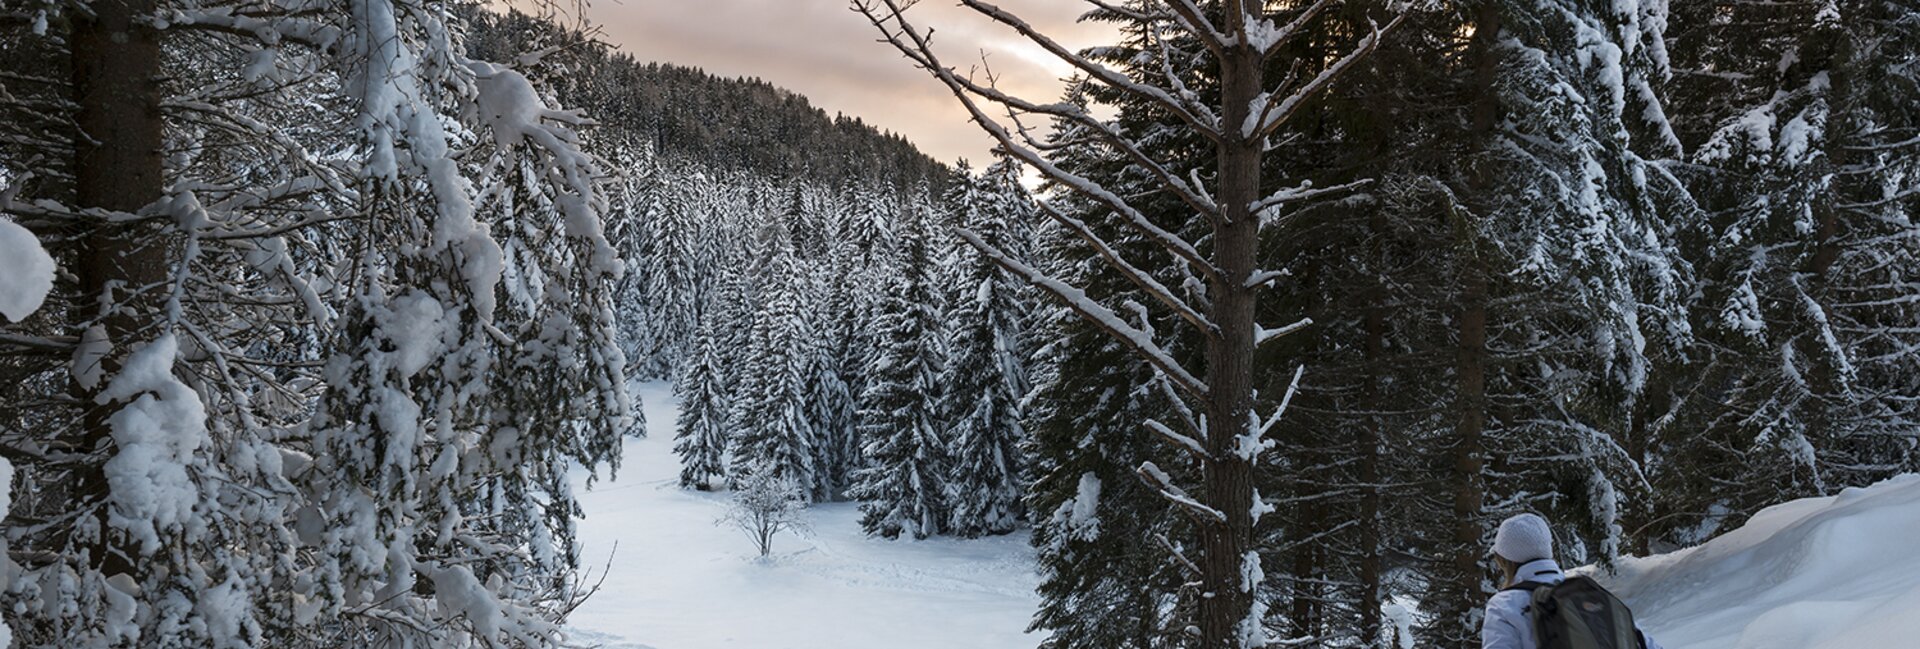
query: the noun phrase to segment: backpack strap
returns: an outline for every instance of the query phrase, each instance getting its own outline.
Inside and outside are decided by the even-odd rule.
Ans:
[[[1541,582],[1524,581],[1502,589],[1500,592],[1513,591],[1524,591],[1530,593],[1542,587],[1549,587],[1553,585]]]

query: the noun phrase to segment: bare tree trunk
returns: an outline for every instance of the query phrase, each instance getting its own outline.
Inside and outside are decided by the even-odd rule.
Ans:
[[[1207,452],[1211,459],[1203,463],[1203,501],[1224,514],[1223,523],[1202,526],[1202,598],[1198,607],[1203,648],[1211,649],[1239,648],[1240,624],[1249,616],[1252,594],[1242,581],[1242,566],[1254,540],[1251,513],[1254,491],[1252,463],[1237,454],[1234,441],[1252,425],[1253,329],[1259,291],[1245,282],[1256,273],[1255,260],[1259,239],[1259,223],[1249,209],[1260,197],[1262,145],[1231,126],[1225,130],[1218,151],[1219,177],[1218,202],[1223,212],[1214,232],[1212,261],[1221,273],[1208,289],[1213,302],[1209,319],[1219,327],[1218,335],[1207,340]],[[1262,91],[1263,68],[1260,56],[1249,46],[1229,47],[1221,60],[1223,125],[1247,124],[1251,107]],[[1228,33],[1238,32],[1246,15],[1238,2],[1230,2],[1226,12]]]
[[[146,22],[156,9],[156,0],[99,0],[88,5],[90,12],[73,12],[72,65],[79,132],[74,166],[78,207],[133,212],[159,199],[163,191],[159,67],[161,55],[159,31]],[[102,326],[115,349],[103,362],[104,376],[110,377],[148,325],[152,296],[128,298],[132,292],[165,279],[165,247],[150,236],[141,236],[137,226],[100,224],[88,235],[76,267],[81,282],[81,306],[73,316],[81,323]],[[110,441],[109,406],[94,405],[94,398],[107,383],[103,379],[98,386],[74,386],[80,401],[87,405],[80,434],[80,449],[91,451]],[[113,544],[106,522],[106,507],[102,504],[94,565],[107,575],[134,572],[127,544]],[[96,465],[81,472],[78,495],[98,502],[109,493],[102,468]]]

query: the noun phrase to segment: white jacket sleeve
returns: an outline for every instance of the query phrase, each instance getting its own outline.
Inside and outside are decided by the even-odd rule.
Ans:
[[[1516,617],[1523,614],[1499,605],[1499,598],[1495,598],[1487,607],[1481,631],[1482,641],[1482,649],[1528,649],[1529,644],[1522,639],[1528,632],[1528,628],[1524,620]]]

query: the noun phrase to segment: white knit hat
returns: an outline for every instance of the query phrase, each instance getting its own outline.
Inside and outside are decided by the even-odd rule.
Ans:
[[[1511,517],[1502,522],[1496,535],[1493,547],[1494,553],[1510,561],[1519,562],[1553,558],[1553,542],[1552,533],[1547,522],[1539,516],[1529,513]]]

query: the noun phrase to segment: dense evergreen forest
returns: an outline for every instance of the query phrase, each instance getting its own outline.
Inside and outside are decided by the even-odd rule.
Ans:
[[[1041,579],[1034,642],[1046,648],[1475,647],[1493,525],[1514,512],[1544,513],[1570,566],[1700,544],[1768,505],[1920,469],[1920,9],[1908,0],[1449,0],[1432,2],[1131,0],[1089,5],[1118,40],[1079,53],[1026,36],[1079,70],[1061,97],[1017,98],[963,74],[897,0],[854,2],[885,38],[963,100],[1001,145],[994,159],[945,166],[856,118],[829,115],[774,85],[637,60],[549,19],[431,0],[211,4],[158,0],[0,1],[0,244],[49,256],[44,304],[0,300],[0,511],[0,627],[21,647],[565,646],[565,615],[582,599],[570,467],[617,471],[622,438],[641,431],[629,381],[671,381],[681,402],[673,440],[686,490],[776,487],[806,502],[859,501],[866,533],[891,539],[1031,533]],[[987,19],[1023,24],[974,0]]]

